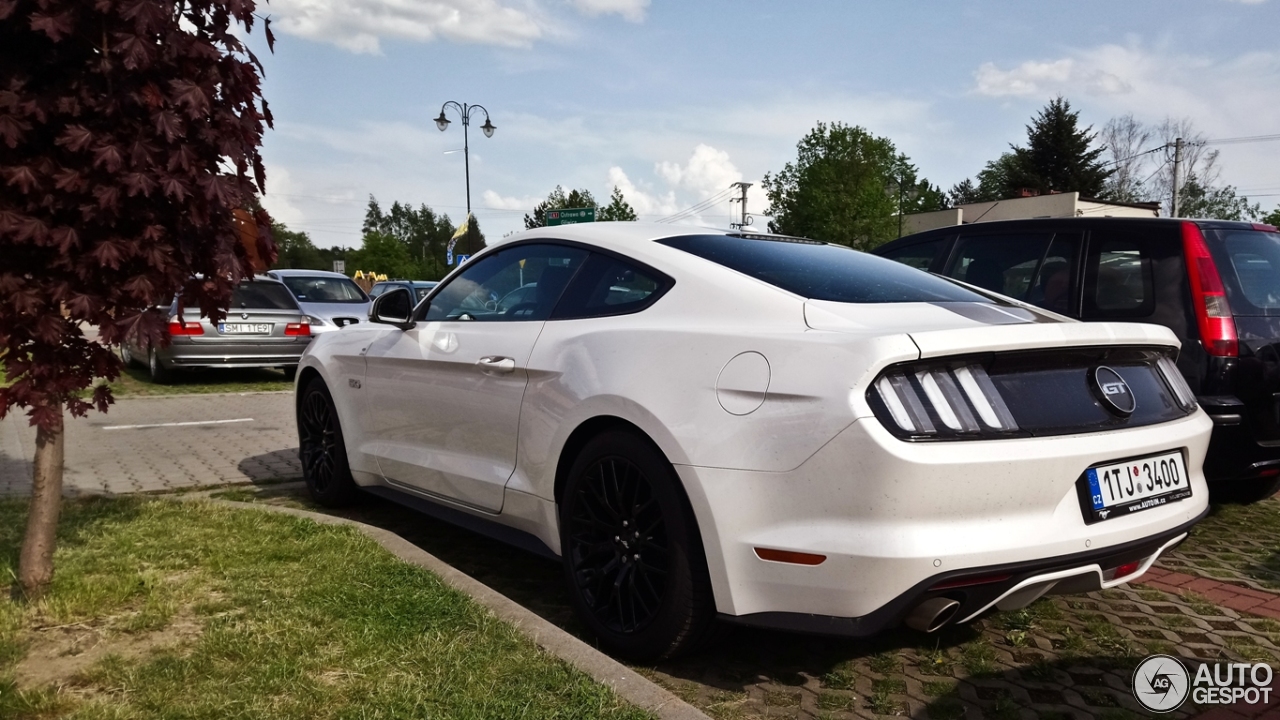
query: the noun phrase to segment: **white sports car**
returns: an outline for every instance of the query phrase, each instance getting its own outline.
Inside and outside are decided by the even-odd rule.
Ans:
[[[315,338],[301,362],[296,395],[301,454],[309,492],[323,505],[349,502],[361,487],[562,557],[572,603],[604,647],[622,656],[648,660],[689,650],[718,622],[863,636],[900,623],[928,632],[996,608],[1021,608],[1045,594],[1093,591],[1137,578],[1207,512],[1207,493],[1201,468],[1211,427],[1175,366],[1179,341],[1162,326],[1076,322],[861,252],[802,239],[634,223],[598,223],[528,230],[485,249],[417,303],[404,290],[379,296],[366,323]]]

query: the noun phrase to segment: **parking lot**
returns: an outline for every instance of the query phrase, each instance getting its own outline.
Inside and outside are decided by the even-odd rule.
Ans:
[[[862,642],[738,628],[705,652],[639,670],[715,718],[844,718],[892,715],[937,718],[1104,718],[1143,717],[1129,689],[1133,667],[1148,654],[1167,653],[1186,659],[1280,663],[1280,612],[1266,608],[1280,589],[1280,500],[1247,507],[1221,506],[1195,530],[1192,539],[1161,562],[1163,577],[1091,595],[1042,600],[1024,611],[994,614],[970,625],[927,636],[902,629]],[[299,484],[292,402],[289,392],[123,399],[109,412],[68,423],[66,488],[70,494],[155,492],[208,488],[226,499],[310,507]],[[570,610],[559,565],[374,498],[343,514],[393,531],[573,633],[586,636]],[[0,493],[17,494],[27,490],[32,433],[16,417],[0,422]],[[1188,704],[1172,717],[1195,717],[1203,710]]]

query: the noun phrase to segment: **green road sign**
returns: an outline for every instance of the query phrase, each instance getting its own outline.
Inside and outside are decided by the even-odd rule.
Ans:
[[[553,210],[546,211],[545,216],[547,226],[553,226],[571,224],[594,222],[596,215],[596,208],[580,208]]]

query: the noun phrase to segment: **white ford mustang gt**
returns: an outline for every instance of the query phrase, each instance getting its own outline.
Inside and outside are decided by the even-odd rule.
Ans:
[[[296,398],[302,462],[309,491],[323,505],[347,503],[362,488],[562,557],[572,603],[605,648],[629,658],[652,659],[691,649],[718,622],[861,636],[901,623],[927,632],[995,609],[1021,608],[1044,594],[1086,592],[1135,579],[1206,513],[1208,496],[1201,468],[1211,427],[1176,368],[1178,340],[1163,327],[1121,323],[1079,323],[855,250],[801,239],[629,223],[597,223],[522,232],[483,250],[416,305],[405,292],[383,294],[364,323],[315,338],[300,364]]]

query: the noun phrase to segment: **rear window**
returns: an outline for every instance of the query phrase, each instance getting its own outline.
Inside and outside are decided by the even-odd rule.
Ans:
[[[1280,315],[1280,233],[1233,229],[1229,230],[1206,230],[1205,235],[1226,289],[1233,313],[1239,315]]]
[[[892,260],[856,251],[847,247],[807,241],[723,235],[694,235],[662,239],[659,243],[685,251],[809,299],[851,303],[954,302],[993,303],[990,299],[942,279]]]
[[[301,302],[322,303],[362,303],[366,301],[365,295],[351,279],[321,276],[307,277],[291,276],[281,279],[284,283]]]
[[[230,308],[275,309],[298,309],[297,304],[289,291],[284,285],[273,282],[258,282],[254,281],[241,284],[233,290],[231,299]]]

